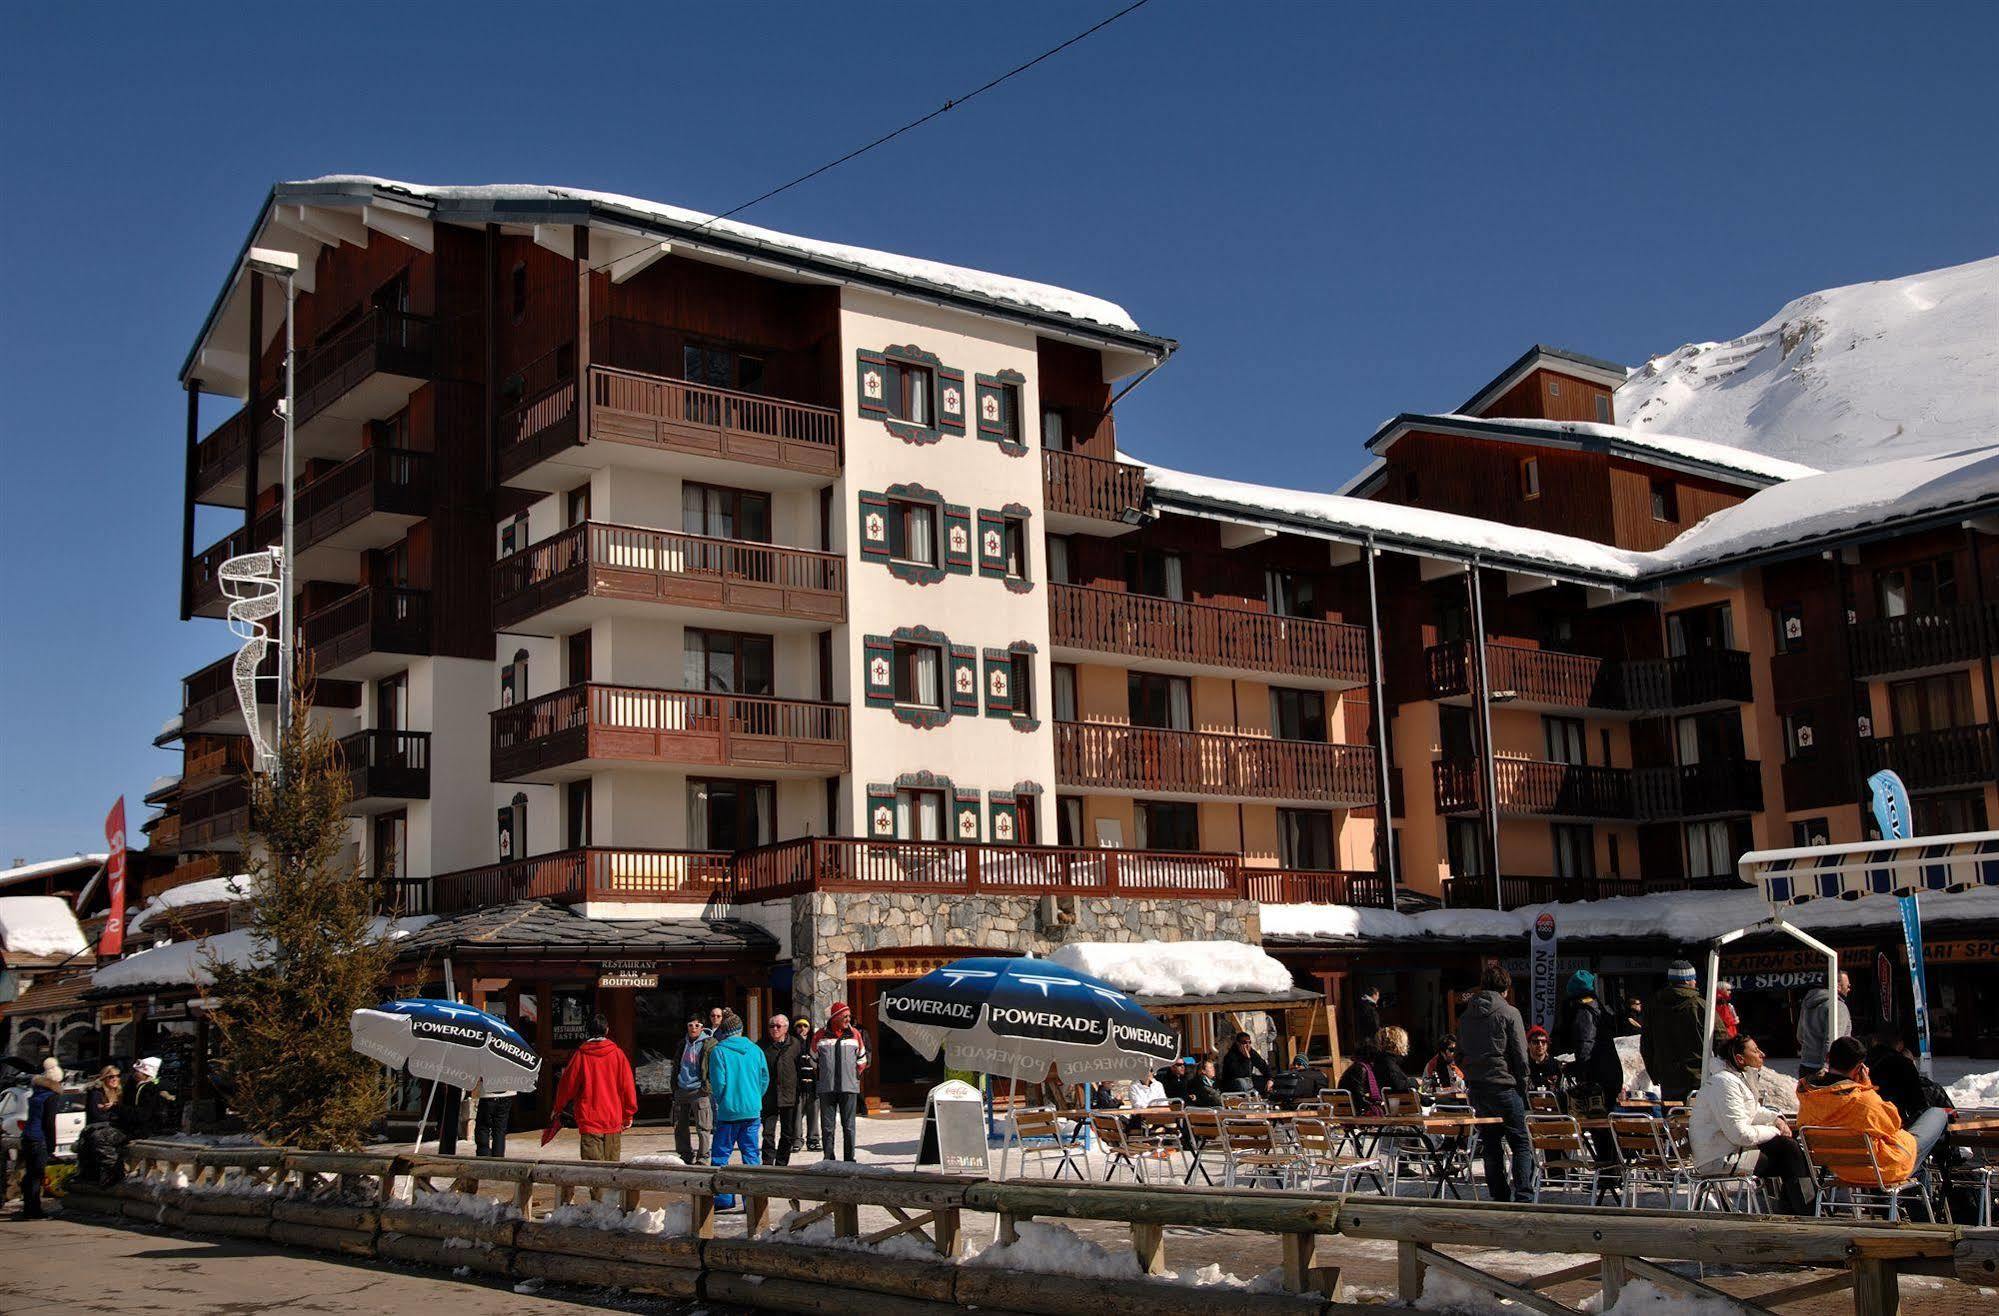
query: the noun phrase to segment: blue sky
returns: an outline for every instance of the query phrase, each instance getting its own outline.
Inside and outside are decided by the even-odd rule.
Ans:
[[[1329,488],[1357,468],[1363,437],[1396,410],[1448,408],[1535,340],[1625,361],[1748,330],[1800,292],[1991,256],[1999,202],[1986,57],[1999,41],[1999,6],[1256,5],[1157,0],[1104,33],[887,147],[743,216],[769,226],[1065,284],[1117,299],[1184,349],[1119,410],[1123,443],[1150,459],[1247,478]],[[964,92],[1119,7],[1105,4],[592,6],[573,15],[545,5],[11,6],[1,63],[0,356],[8,473],[0,597],[0,863],[96,847],[105,809],[179,763],[148,741],[178,702],[178,679],[229,647],[221,622],[175,622],[183,409],[174,374],[270,182],[337,170],[436,182],[560,182],[723,210]],[[225,528],[204,513],[197,548]]]

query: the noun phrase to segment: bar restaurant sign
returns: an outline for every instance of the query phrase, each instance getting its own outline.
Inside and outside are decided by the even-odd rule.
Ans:
[[[597,984],[598,989],[656,989],[659,984],[659,969],[657,961],[641,960],[607,960],[600,963]]]

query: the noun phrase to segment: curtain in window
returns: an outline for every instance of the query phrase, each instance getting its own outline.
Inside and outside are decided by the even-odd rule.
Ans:
[[[934,508],[923,504],[911,504],[908,509],[907,540],[905,554],[907,560],[927,565],[936,565],[936,536],[934,522]]]
[[[1734,869],[1730,850],[1728,824],[1724,821],[1709,821],[1686,824],[1686,839],[1688,874],[1695,878],[1708,878],[1726,875]]]
[[[1192,729],[1190,693],[1190,683],[1183,679],[1176,679],[1169,682],[1169,725],[1172,730],[1187,731]]]
[[[753,789],[754,819],[754,834],[750,842],[754,847],[772,843],[775,838],[774,803],[774,786],[769,783],[758,783]]]
[[[1072,583],[1070,551],[1070,545],[1065,536],[1049,536],[1046,542],[1049,579],[1056,583]]]
[[[701,781],[689,781],[687,788],[687,831],[689,848],[700,850],[714,848],[710,837],[709,818],[709,784]]]
[[[934,648],[925,647],[917,651],[914,660],[915,702],[927,706],[941,707],[941,652]]]
[[[1053,683],[1053,717],[1058,721],[1076,721],[1077,717],[1076,671],[1074,667],[1064,664],[1058,664],[1052,669]]]
[[[1165,598],[1176,601],[1185,601],[1182,558],[1177,554],[1169,554],[1164,557],[1163,566],[1162,593]]]
[[[898,833],[904,839],[926,841],[939,841],[943,839],[943,807],[941,793],[929,791],[900,791],[898,795]]]
[[[1677,721],[1676,736],[1678,744],[1678,763],[1683,766],[1696,765],[1702,761],[1699,732],[1700,726],[1698,719],[1691,717],[1684,717]]]

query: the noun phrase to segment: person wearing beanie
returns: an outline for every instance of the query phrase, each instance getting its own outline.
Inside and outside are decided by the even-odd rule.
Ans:
[[[1617,1031],[1617,1019],[1598,1001],[1596,976],[1587,970],[1577,970],[1568,980],[1561,1032],[1561,1047],[1571,1056],[1570,1075],[1573,1081],[1570,1097],[1570,1110],[1578,1112],[1613,1108],[1622,1096],[1625,1072],[1614,1041]]]
[[[1648,999],[1644,1008],[1645,1025],[1640,1042],[1641,1058],[1665,1101],[1683,1102],[1700,1084],[1706,1058],[1712,1049],[1712,1040],[1704,1035],[1705,1002],[1697,988],[1694,967],[1683,960],[1674,962],[1667,971],[1665,984]]]
[[[158,1056],[137,1059],[132,1066],[132,1083],[127,1090],[125,1098],[124,1131],[130,1138],[146,1138],[178,1128],[178,1114],[172,1110],[174,1096],[163,1088],[159,1080],[162,1064]]]
[[[1565,1101],[1569,1085],[1564,1063],[1552,1054],[1552,1034],[1544,1027],[1537,1025],[1529,1028],[1526,1035],[1529,1088],[1554,1094],[1559,1101]]]
[[[851,1010],[845,1002],[836,1002],[830,1011],[827,1026],[819,1036],[813,1050],[825,1159],[833,1159],[836,1121],[840,1131],[843,1149],[842,1159],[851,1162],[857,1159],[855,1151],[856,1126],[863,1076],[870,1061],[864,1036],[852,1025]]]
[[[764,1097],[771,1077],[763,1051],[745,1036],[742,1021],[732,1010],[724,1010],[716,1027],[714,1041],[707,1054],[707,1077],[713,1116],[712,1165],[727,1165],[733,1152],[740,1152],[743,1165],[761,1165],[760,1143]],[[716,1197],[716,1208],[730,1211],[737,1205],[733,1195],[725,1194]]]
[[[44,1061],[42,1070],[33,1080],[25,1118],[21,1128],[22,1188],[23,1206],[20,1219],[35,1220],[45,1218],[41,1197],[45,1172],[57,1145],[56,1117],[61,1103],[64,1074],[59,1064],[52,1055]]]

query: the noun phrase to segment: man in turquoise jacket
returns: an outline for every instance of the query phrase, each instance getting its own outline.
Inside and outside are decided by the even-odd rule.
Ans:
[[[713,1110],[712,1165],[727,1165],[732,1152],[739,1151],[744,1165],[761,1164],[760,1147],[763,1096],[770,1080],[768,1065],[761,1050],[745,1036],[742,1021],[733,1011],[725,1011],[706,1059],[707,1079]],[[732,1211],[737,1203],[733,1195],[717,1195],[716,1209]]]

